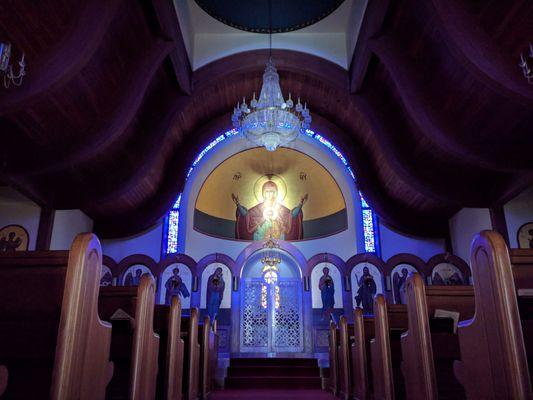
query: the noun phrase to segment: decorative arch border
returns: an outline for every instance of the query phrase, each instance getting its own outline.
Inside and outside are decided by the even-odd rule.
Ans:
[[[200,281],[202,276],[203,272],[207,266],[213,263],[219,263],[223,264],[228,267],[231,273],[232,277],[236,276],[235,271],[235,261],[229,256],[225,254],[221,253],[213,253],[203,257],[203,258],[198,261],[196,268],[197,275]],[[201,285],[201,282],[198,283]]]
[[[242,271],[245,264],[249,257],[253,255],[256,252],[264,248],[265,241],[257,241],[253,242],[244,248],[238,256],[234,264],[235,268],[234,276],[241,277]],[[280,249],[286,252],[294,258],[299,267],[301,271],[302,277],[306,276],[305,272],[307,268],[307,260],[301,251],[295,246],[289,242],[280,240],[276,242]]]
[[[426,266],[426,273],[428,277],[432,276],[433,270],[438,264],[443,263],[449,263],[457,267],[461,272],[468,285],[471,280],[471,271],[467,263],[463,259],[458,256],[452,254],[446,253],[442,253],[434,256],[429,259]]]
[[[158,276],[157,271],[157,265],[156,261],[149,256],[142,254],[133,254],[122,259],[118,264],[116,268],[117,272],[118,282],[120,282],[123,280],[123,276],[126,270],[130,267],[134,265],[139,264],[146,266],[152,273],[152,274],[156,280]]]
[[[160,260],[157,266],[157,275],[161,275],[168,266],[177,263],[183,264],[187,266],[191,272],[193,279],[197,276],[197,262],[191,257],[185,254],[180,253],[178,254],[171,254],[164,258]]]
[[[320,134],[307,128],[305,135],[316,140],[333,153],[342,163],[353,180],[360,198],[361,212],[361,219],[363,227],[363,241],[366,252],[380,254],[379,228],[378,217],[368,204],[357,188],[357,180],[353,170],[344,156],[336,147],[333,143]],[[182,193],[181,191],[176,198],[175,202],[164,218],[162,245],[162,257],[177,252],[179,227],[180,209]],[[238,130],[232,129],[216,137],[198,154],[188,171],[185,180],[187,181],[192,172],[208,152],[221,142],[238,134]]]
[[[313,270],[315,266],[319,264],[324,262],[332,264],[336,266],[339,270],[343,279],[347,276],[346,264],[341,258],[334,254],[328,253],[319,253],[309,258],[306,265],[305,275],[310,277]]]
[[[406,253],[401,253],[391,257],[385,264],[385,272],[387,277],[392,278],[391,275],[393,269],[399,264],[403,263],[412,265],[420,274],[425,281],[427,276],[426,263],[419,257],[415,255]]]

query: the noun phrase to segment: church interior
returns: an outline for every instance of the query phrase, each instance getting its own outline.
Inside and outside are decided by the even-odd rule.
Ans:
[[[4,0],[0,8],[0,399],[262,400],[533,399],[533,2],[529,0],[89,0]]]

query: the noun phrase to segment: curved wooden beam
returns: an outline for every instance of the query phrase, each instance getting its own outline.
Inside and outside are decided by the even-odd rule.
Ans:
[[[61,158],[45,159],[38,164],[31,164],[31,171],[9,171],[13,173],[34,176],[60,172],[86,162],[100,155],[108,149],[128,127],[136,116],[142,104],[150,84],[161,65],[175,46],[172,42],[157,40],[141,59],[140,63],[131,76],[124,80],[125,86],[118,106],[109,117],[104,120],[101,125],[89,129],[85,135],[89,140],[78,149]]]
[[[54,50],[28,66],[29,71],[22,86],[15,91],[1,91],[0,96],[0,116],[8,113],[12,113],[31,103],[39,101],[52,90],[56,89],[66,83],[84,67],[102,43],[103,38],[116,15],[122,0],[109,0],[104,2],[97,0],[92,0],[85,5],[80,13],[79,18],[73,21],[70,29],[65,36],[62,42],[53,47]]]
[[[169,135],[173,128],[178,122],[180,114],[184,107],[191,99],[185,96],[177,96],[174,101],[169,104],[168,110],[162,113],[163,117],[158,125],[153,128],[153,139],[149,146],[144,148],[141,155],[142,159],[141,166],[133,171],[128,171],[124,180],[119,183],[113,183],[95,195],[100,194],[99,199],[99,203],[104,203],[111,202],[123,196],[133,189],[140,180],[147,176],[154,164],[160,153],[160,145],[165,142],[167,135]],[[92,206],[91,201],[82,202],[81,208]]]
[[[214,136],[216,132],[229,130],[228,114],[224,113],[206,125],[190,130],[196,134],[186,136],[180,144],[180,148],[187,148],[186,153],[175,149],[172,158],[167,161],[164,175],[156,196],[153,196],[140,207],[126,214],[118,216],[103,216],[88,214],[95,217],[95,231],[103,237],[123,237],[150,227],[168,211],[185,183],[185,175],[196,155]],[[344,130],[332,124],[315,114],[315,122],[323,121],[315,126],[325,126],[327,134],[348,158],[349,162],[357,173],[359,187],[373,208],[386,223],[405,232],[421,236],[436,237],[443,237],[447,228],[447,220],[457,209],[446,210],[442,216],[434,215],[430,217],[426,215],[418,216],[415,211],[409,209],[385,192],[381,185],[372,161],[366,153],[352,142],[343,147],[342,143],[345,136]],[[175,171],[184,171],[177,175]]]
[[[472,165],[500,171],[514,172],[522,169],[509,159],[504,163],[489,156],[483,156],[479,154],[479,149],[466,146],[457,139],[457,134],[453,132],[457,128],[450,125],[447,117],[440,112],[440,108],[432,99],[432,95],[425,89],[426,85],[422,81],[417,73],[419,69],[411,62],[407,58],[400,43],[389,37],[383,36],[379,38],[370,40],[369,45],[373,52],[387,70],[402,101],[403,107],[420,131],[429,140],[437,145],[439,149],[454,157]]]
[[[449,206],[476,207],[486,201],[488,194],[481,191],[472,191],[471,187],[475,183],[472,179],[468,179],[468,173],[462,175],[454,174],[447,176],[440,171],[438,166],[430,166],[418,163],[413,159],[412,152],[405,155],[405,151],[401,151],[397,143],[398,139],[398,130],[392,132],[386,121],[395,120],[393,116],[382,111],[380,105],[373,102],[362,92],[352,97],[357,107],[366,118],[368,124],[376,136],[380,138],[380,149],[396,173],[414,189],[428,198]],[[429,168],[434,169],[441,179],[436,181],[431,174],[420,175],[420,168],[427,170]],[[464,169],[468,168],[469,174],[473,170],[479,170],[478,166],[465,163]],[[402,124],[398,123],[392,124],[397,128]],[[499,175],[492,173],[496,181]]]
[[[453,0],[432,0],[423,2],[434,15],[439,31],[443,33],[445,43],[457,61],[475,77],[491,89],[513,101],[529,108],[533,108],[533,86],[527,84],[526,80],[522,76],[517,65],[519,60],[510,58],[495,45],[495,41],[481,28],[478,22],[466,9],[461,1]],[[525,41],[532,38],[524,38],[524,46],[528,45]]]

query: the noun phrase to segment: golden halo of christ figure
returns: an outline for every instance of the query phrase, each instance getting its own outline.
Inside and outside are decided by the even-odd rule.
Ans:
[[[262,185],[262,193],[263,201],[248,210],[240,204],[238,196],[232,193],[232,198],[237,207],[236,214],[235,237],[242,240],[266,240],[270,239],[293,240],[298,240],[303,239],[303,213],[302,208],[308,198],[307,193],[302,197],[299,204],[291,210],[283,205],[278,198],[278,188],[275,182],[269,180]]]

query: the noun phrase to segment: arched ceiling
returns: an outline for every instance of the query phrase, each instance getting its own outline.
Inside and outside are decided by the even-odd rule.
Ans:
[[[104,237],[133,234],[154,224],[167,212],[184,183],[185,175],[194,158],[213,137],[230,127],[230,115],[236,100],[259,89],[268,50],[251,50],[213,61],[193,72],[174,8],[163,0],[142,3],[118,0],[78,2],[63,0],[60,8],[56,2],[23,0],[0,6],[0,34],[26,53],[29,74],[21,87],[0,90],[0,179],[40,204],[58,208],[80,208],[95,220],[95,230]],[[533,182],[533,85],[528,85],[515,64],[532,33],[533,4],[528,0],[501,2],[496,0],[465,4],[459,0],[369,1],[349,70],[317,56],[290,50],[273,51],[284,92],[297,93],[307,100],[313,114],[313,129],[331,139],[350,160],[365,198],[387,224],[409,234],[445,237],[448,218],[462,207],[487,207],[503,203]]]
[[[276,33],[294,31],[311,25],[325,18],[339,7],[344,0],[291,0],[290,2],[282,0],[260,0],[243,2],[238,0],[226,0],[222,2],[215,0],[194,0],[204,11],[214,18],[229,26],[246,31],[261,33]]]

